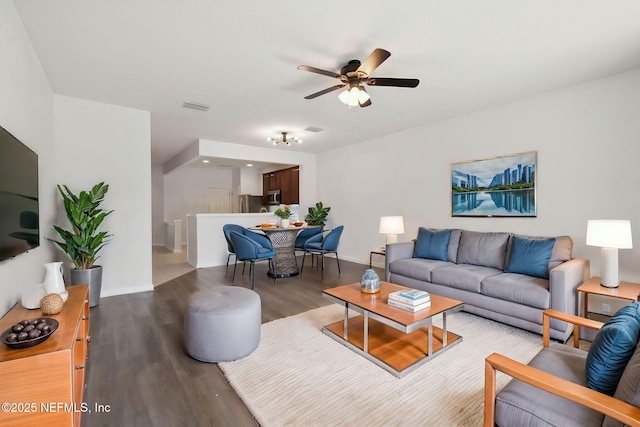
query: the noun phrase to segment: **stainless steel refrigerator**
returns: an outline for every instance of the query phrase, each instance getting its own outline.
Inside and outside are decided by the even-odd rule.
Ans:
[[[262,196],[257,196],[245,194],[239,196],[239,213],[258,213],[263,207],[267,212],[267,207],[263,205],[263,201]]]

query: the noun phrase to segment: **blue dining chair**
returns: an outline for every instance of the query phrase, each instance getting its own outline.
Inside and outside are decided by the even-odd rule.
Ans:
[[[341,225],[333,229],[323,237],[323,234],[319,233],[309,238],[304,245],[305,254],[304,252],[301,269],[301,273],[304,268],[304,264],[307,252],[312,255],[321,255],[322,271],[322,278],[323,280],[324,266],[324,256],[331,253],[335,254],[339,273],[341,273],[338,254],[337,250],[339,245],[340,239],[344,226]]]
[[[262,246],[247,236],[233,231],[230,233],[230,237],[235,253],[236,259],[245,262],[250,262],[251,289],[254,288],[255,262],[267,260],[269,262],[269,266],[274,273],[274,284],[276,276],[277,276],[273,259],[277,253]]]
[[[268,238],[262,234],[256,233],[242,226],[235,224],[225,224],[223,227],[223,231],[227,244],[228,255],[225,273],[225,279],[228,273],[228,268],[231,255],[234,255],[234,270],[232,278],[232,281],[235,280],[235,274],[238,260],[232,243],[230,237],[230,232],[236,232],[250,238],[261,246],[270,250],[273,250],[272,244]],[[244,273],[244,264],[243,266],[243,275]]]
[[[295,241],[295,251],[305,251],[304,246],[308,239],[318,234],[322,233],[324,226],[319,227],[306,228],[301,231],[298,234]]]

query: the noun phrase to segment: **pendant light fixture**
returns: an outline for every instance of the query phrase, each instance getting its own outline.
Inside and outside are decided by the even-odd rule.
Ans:
[[[267,138],[268,141],[273,143],[274,145],[278,145],[279,143],[283,143],[290,147],[290,145],[291,141],[292,142],[302,143],[302,139],[299,138],[294,136],[292,137],[288,137],[288,132],[284,131],[283,131],[279,137],[271,137]]]

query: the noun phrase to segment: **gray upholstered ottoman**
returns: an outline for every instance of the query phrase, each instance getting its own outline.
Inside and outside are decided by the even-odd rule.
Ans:
[[[229,286],[218,286],[196,293],[189,298],[184,315],[184,342],[188,354],[195,359],[206,362],[219,362],[236,360],[248,355],[257,347],[260,339],[261,315],[261,303],[259,295],[255,292],[245,288]]]

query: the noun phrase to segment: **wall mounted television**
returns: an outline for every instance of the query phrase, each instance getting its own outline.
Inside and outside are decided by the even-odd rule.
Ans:
[[[13,257],[39,246],[40,242],[39,223],[38,178],[38,155],[2,127],[0,127],[0,261]]]

